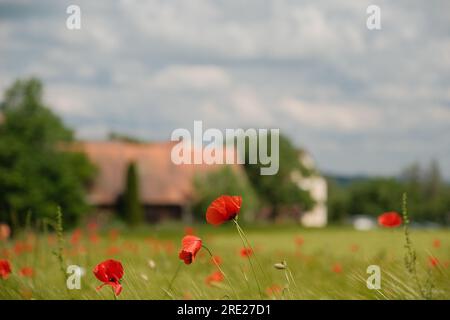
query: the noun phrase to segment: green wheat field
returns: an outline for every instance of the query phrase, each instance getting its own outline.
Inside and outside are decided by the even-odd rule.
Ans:
[[[12,240],[1,242],[0,253],[8,256],[13,271],[7,279],[0,279],[0,299],[115,299],[109,286],[96,290],[101,284],[94,276],[92,270],[99,263],[107,259],[114,259],[121,262],[124,268],[123,291],[116,299],[321,299],[450,299],[450,234],[448,230],[421,230],[411,229],[409,233],[416,256],[416,272],[410,273],[405,265],[405,236],[403,228],[359,231],[342,227],[322,229],[302,229],[297,226],[243,226],[253,249],[251,266],[247,257],[241,254],[242,242],[233,226],[195,226],[189,231],[202,238],[204,243],[217,258],[226,277],[221,281],[207,281],[208,277],[217,270],[207,250],[202,248],[191,265],[185,265],[178,257],[180,242],[186,231],[186,227],[179,224],[156,226],[132,230],[110,229],[91,231],[87,228],[64,233],[62,243],[55,234],[23,232]],[[70,265],[82,266],[81,289],[67,290],[65,268]],[[371,275],[366,272],[369,265],[378,265],[381,269],[381,288],[377,290],[368,289],[366,279]],[[287,267],[278,269],[273,266],[284,261]],[[20,272],[24,268],[32,269],[31,273]],[[59,261],[58,252],[62,253],[63,260]]]

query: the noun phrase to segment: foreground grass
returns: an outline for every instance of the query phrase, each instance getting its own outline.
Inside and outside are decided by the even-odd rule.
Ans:
[[[55,235],[44,235],[24,234],[14,241],[0,244],[0,254],[7,255],[13,267],[13,274],[6,280],[0,280],[0,299],[114,299],[110,287],[95,290],[101,284],[92,273],[94,266],[105,259],[112,258],[122,262],[125,272],[122,284],[124,288],[118,299],[261,299],[247,259],[240,255],[241,241],[233,227],[194,226],[195,231],[214,254],[221,257],[221,265],[236,293],[229,288],[227,281],[209,284],[205,282],[206,277],[217,269],[203,248],[192,265],[184,265],[178,258],[179,243],[185,231],[181,224],[155,227],[148,227],[132,231],[122,230],[118,237],[113,237],[108,230],[93,234],[85,230],[78,242],[71,240],[71,234],[65,235],[64,254],[64,265],[79,265],[85,270],[80,290],[67,290],[64,276],[56,255],[57,245]],[[265,299],[422,299],[415,281],[404,268],[404,235],[401,228],[393,230],[356,231],[344,228],[312,229],[301,229],[296,226],[275,227],[265,226],[246,229],[258,261],[254,261],[256,271]],[[432,291],[432,299],[450,299],[450,250],[450,232],[446,230],[411,230],[412,241],[417,253],[417,267],[419,280]],[[366,285],[367,267],[374,264],[380,266],[382,273],[381,290],[369,290]],[[18,271],[25,266],[33,267],[34,273],[32,277],[21,276]],[[273,265],[285,260],[293,277],[285,270],[277,270]],[[171,279],[180,264],[181,268],[170,290],[168,290]],[[430,257],[436,258],[434,267],[430,262]]]

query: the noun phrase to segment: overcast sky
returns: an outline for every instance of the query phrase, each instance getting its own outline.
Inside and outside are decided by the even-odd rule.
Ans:
[[[193,129],[193,120],[204,120],[204,127],[227,128],[278,128],[313,155],[321,169],[332,173],[385,175],[395,174],[413,161],[429,162],[433,157],[438,160],[446,177],[450,177],[450,1],[421,1],[409,0],[385,1],[347,0],[275,1],[265,0],[243,1],[232,0],[140,1],[0,1],[0,88],[2,92],[17,78],[33,75],[44,80],[47,103],[74,128],[81,139],[100,139],[114,131],[153,140],[168,140],[172,131],[177,128]],[[369,4],[380,5],[382,30],[372,32],[366,28],[366,9]],[[81,7],[81,30],[67,30],[66,25],[66,7],[74,3]]]

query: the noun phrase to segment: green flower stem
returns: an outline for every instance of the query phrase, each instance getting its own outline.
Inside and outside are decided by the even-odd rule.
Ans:
[[[220,266],[215,260],[213,256],[211,250],[210,252],[209,248],[204,245],[201,246],[209,253],[209,254],[212,260],[221,273],[223,274],[233,292],[236,297],[236,299],[239,299],[237,294],[228,277],[221,268]]]
[[[239,235],[243,244],[244,248],[250,248],[250,249],[254,255],[254,253],[253,250],[250,244],[247,239],[246,240],[245,234],[241,227],[239,225],[236,219],[233,219],[233,220],[235,224]],[[247,255],[248,260],[258,288],[259,294],[261,299],[263,299],[263,297],[260,284],[254,268],[253,264],[251,260],[250,255]]]
[[[169,287],[165,290],[166,296],[167,294],[170,298],[170,291],[175,280],[181,268],[182,263],[179,263],[175,272],[169,284]]]

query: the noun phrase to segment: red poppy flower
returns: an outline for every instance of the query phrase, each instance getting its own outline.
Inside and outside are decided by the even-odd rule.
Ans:
[[[303,237],[299,236],[298,235],[295,239],[295,242],[297,246],[302,246],[304,242],[304,241]]]
[[[278,295],[282,292],[282,287],[276,284],[274,284],[266,289],[266,294],[271,297],[271,296]]]
[[[89,240],[92,244],[96,244],[100,241],[100,237],[95,233],[93,233],[89,235]]]
[[[252,255],[253,253],[252,249],[250,248],[242,248],[240,251],[240,255],[243,257],[248,257]]]
[[[433,242],[433,247],[435,248],[439,248],[441,247],[441,243],[440,239],[435,239]]]
[[[75,229],[71,236],[71,237],[70,241],[72,245],[75,245],[79,243],[81,239],[82,235],[82,230],[80,229]]]
[[[208,276],[206,278],[205,282],[209,285],[213,284],[211,283],[216,283],[221,282],[224,280],[224,276],[221,271],[216,271],[214,272]]]
[[[112,256],[116,255],[120,253],[120,248],[116,246],[110,246],[107,250],[106,252],[108,256]]]
[[[87,226],[88,227],[88,231],[91,233],[96,233],[98,229],[98,223],[94,221],[90,222],[89,222]]]
[[[8,260],[0,260],[0,278],[3,279],[7,279],[9,276],[11,272],[11,266]]]
[[[185,235],[195,235],[195,229],[192,227],[188,227],[190,226],[184,228]]]
[[[189,292],[185,292],[184,294],[183,292],[183,296],[182,300],[192,300],[193,298],[193,297]]]
[[[384,213],[378,217],[378,222],[381,226],[388,227],[396,227],[401,225],[402,223],[402,217],[396,212],[387,212],[385,213]]]
[[[26,252],[31,252],[33,248],[31,244],[25,242],[19,241],[17,241],[14,246],[13,249],[15,254],[18,255],[19,255]]]
[[[97,279],[103,282],[103,284],[97,288],[97,290],[101,289],[104,285],[109,285],[112,287],[115,294],[117,297],[121,293],[122,289],[122,284],[121,286],[120,281],[124,274],[124,271],[121,262],[114,260],[110,259],[100,263],[94,268],[93,273]]]
[[[219,225],[236,217],[240,210],[242,202],[242,196],[233,196],[223,195],[213,201],[208,208],[206,214],[206,219],[209,224],[215,225]]]
[[[428,259],[429,264],[431,267],[435,267],[439,265],[440,263],[439,259],[433,256],[429,256]]]
[[[332,271],[335,273],[342,273],[343,269],[341,265],[339,263],[335,263],[332,268]]]
[[[196,255],[201,248],[202,246],[202,240],[199,238],[195,236],[191,235],[186,235],[182,240],[182,248],[179,253],[179,258],[184,261],[185,264],[191,264],[194,260]]]
[[[214,256],[211,258],[211,262],[215,265],[220,265],[222,262],[222,260],[220,256]]]
[[[26,277],[33,277],[34,273],[34,270],[30,267],[23,267],[19,272],[21,276]]]
[[[2,241],[6,240],[10,237],[11,231],[10,227],[6,224],[0,223],[0,241]]]
[[[111,241],[116,241],[118,239],[119,235],[119,230],[115,229],[111,229],[109,233],[109,237]]]
[[[7,249],[7,248],[3,248],[5,249],[0,250],[0,258],[3,258],[7,259],[9,258],[11,254],[10,250]]]

